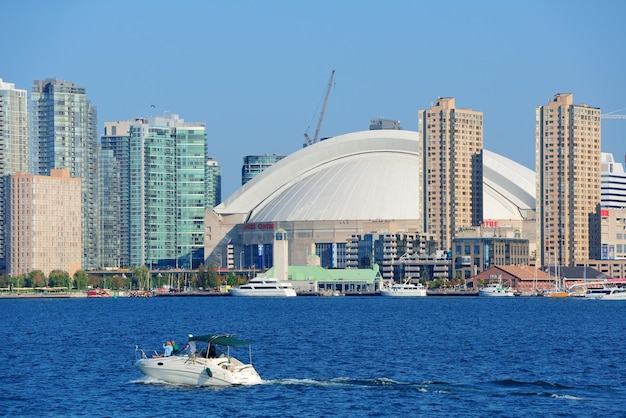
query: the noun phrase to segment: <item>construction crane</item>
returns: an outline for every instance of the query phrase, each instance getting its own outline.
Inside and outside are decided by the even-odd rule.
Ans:
[[[626,108],[622,109],[620,109],[615,111],[604,114],[601,115],[601,118],[604,119],[626,119],[626,115],[622,114],[617,114],[615,113],[620,112],[626,110]]]
[[[317,126],[314,135],[312,139],[308,136],[308,128],[304,135],[305,138],[304,147],[309,146],[317,142],[324,115],[334,76],[335,70],[332,70],[323,102]]]

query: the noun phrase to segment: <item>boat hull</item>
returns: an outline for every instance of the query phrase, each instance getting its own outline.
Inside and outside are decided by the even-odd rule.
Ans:
[[[622,291],[617,291],[619,292],[612,292],[601,297],[600,299],[603,300],[626,300],[626,292]]]
[[[380,290],[380,295],[387,297],[423,297],[427,296],[426,289],[419,288],[411,289],[394,289],[390,289]]]
[[[240,297],[291,297],[298,296],[293,288],[283,289],[251,289],[231,288],[229,293],[233,296]]]
[[[502,286],[500,283],[491,283],[484,287],[480,288],[478,291],[479,296],[490,297],[511,297],[515,296],[514,290],[511,288]]]
[[[222,386],[245,385],[254,385],[262,383],[262,380],[251,364],[244,364],[232,357],[204,358],[190,357],[186,355],[154,358],[143,358],[136,361],[135,366],[144,374],[167,383],[194,386]]]
[[[480,295],[478,296],[489,297],[511,297],[515,296],[514,292],[506,290],[498,291],[485,290],[479,289],[478,294]]]

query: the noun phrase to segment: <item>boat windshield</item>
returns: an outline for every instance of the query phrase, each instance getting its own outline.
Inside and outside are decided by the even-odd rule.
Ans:
[[[198,341],[205,342],[217,345],[226,346],[243,346],[253,344],[249,341],[243,340],[237,338],[233,335],[227,334],[206,334],[208,335],[190,336],[188,341]]]

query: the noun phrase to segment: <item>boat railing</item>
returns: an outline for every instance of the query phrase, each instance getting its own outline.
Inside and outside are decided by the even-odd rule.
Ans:
[[[152,349],[145,349],[141,348],[137,345],[135,345],[135,356],[136,360],[143,359],[158,357],[162,357],[164,355],[156,350]],[[148,354],[145,354],[147,350]],[[150,351],[152,351],[152,354],[150,354]],[[173,355],[177,355],[178,354],[173,354]],[[179,354],[180,352],[177,353]]]

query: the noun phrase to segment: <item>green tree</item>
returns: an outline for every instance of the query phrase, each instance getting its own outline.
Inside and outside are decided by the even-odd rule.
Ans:
[[[228,275],[227,278],[226,283],[231,286],[237,286],[239,282],[239,278],[235,273],[231,271]]]
[[[201,263],[198,268],[198,272],[196,281],[195,282],[196,287],[201,287],[205,289],[209,288],[210,287],[209,280],[209,272],[205,270],[205,267]]]
[[[59,269],[55,269],[50,272],[49,277],[49,285],[53,287],[60,287],[65,286],[70,287],[70,277],[68,272]]]
[[[75,272],[73,277],[75,286],[78,290],[83,290],[87,288],[88,280],[88,276],[85,270],[81,269]]]
[[[92,275],[88,275],[88,279],[87,280],[88,286],[92,286],[90,287],[95,288],[99,287],[100,283],[100,280],[98,276]]]
[[[137,284],[137,288],[149,290],[148,288],[149,284],[150,272],[146,266],[140,266],[133,269],[132,274],[132,280]]]
[[[41,287],[46,285],[46,278],[44,273],[40,270],[33,270],[35,271],[31,271],[28,275],[29,279],[29,285],[34,288],[35,287]]]
[[[8,280],[9,284],[15,288],[26,287],[28,286],[26,284],[28,280],[28,275],[19,275],[17,276],[9,277]]]
[[[115,274],[111,279],[111,288],[116,290],[123,289],[127,286],[126,285],[127,280],[123,277],[119,275]]]
[[[222,280],[219,274],[218,274],[216,266],[214,264],[210,264],[208,274],[208,287],[212,289],[218,288],[222,283]]]
[[[194,288],[196,287],[196,284],[198,280],[199,274],[198,272],[194,272],[190,274],[187,282],[187,286],[193,289]]]

